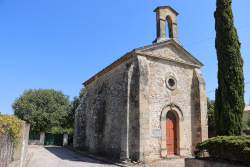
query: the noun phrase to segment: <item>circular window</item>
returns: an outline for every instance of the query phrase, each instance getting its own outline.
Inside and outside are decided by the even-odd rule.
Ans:
[[[169,89],[174,90],[177,88],[177,83],[176,79],[172,76],[168,76],[166,79],[166,84]]]
[[[172,78],[168,80],[168,83],[172,88],[175,84],[175,82]]]

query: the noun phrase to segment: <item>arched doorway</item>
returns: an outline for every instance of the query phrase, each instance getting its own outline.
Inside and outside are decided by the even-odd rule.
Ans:
[[[172,111],[168,111],[166,115],[166,141],[167,155],[169,156],[178,154],[177,153],[177,121],[174,111],[170,110]]]
[[[169,137],[170,136],[166,134],[167,132],[167,119],[175,118],[175,124],[172,121],[172,125],[175,125],[175,136],[174,138],[176,138],[174,145],[173,143],[175,149],[174,154],[177,155],[183,156],[185,155],[184,136],[184,119],[182,111],[178,106],[172,103],[173,104],[169,104],[163,107],[161,114],[161,133],[162,138],[161,143],[161,157],[164,157],[171,156],[171,150],[169,154],[167,148],[167,137]],[[174,128],[172,128],[173,129],[174,131]]]

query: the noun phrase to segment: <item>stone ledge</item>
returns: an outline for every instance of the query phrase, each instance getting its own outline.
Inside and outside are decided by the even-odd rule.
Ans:
[[[206,160],[202,160],[193,158],[186,158],[185,161],[185,167],[242,167],[244,166],[236,165],[228,164],[224,163],[216,162]]]

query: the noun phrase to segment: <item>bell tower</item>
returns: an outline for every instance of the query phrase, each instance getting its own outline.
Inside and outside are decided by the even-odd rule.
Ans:
[[[156,43],[164,41],[169,39],[173,39],[178,43],[180,43],[178,39],[177,26],[177,17],[178,13],[172,8],[169,6],[159,6],[153,11],[156,12],[157,30],[157,38],[152,42],[155,43]],[[166,33],[166,26],[168,26],[169,35],[167,38]]]

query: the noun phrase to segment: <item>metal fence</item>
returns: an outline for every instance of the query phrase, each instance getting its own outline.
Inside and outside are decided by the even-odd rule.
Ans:
[[[40,140],[40,132],[29,132],[29,140]]]
[[[12,161],[13,153],[13,145],[11,135],[9,132],[10,131],[5,131],[7,132],[0,132],[0,167],[7,167],[8,164]],[[7,130],[7,127],[6,128]]]

